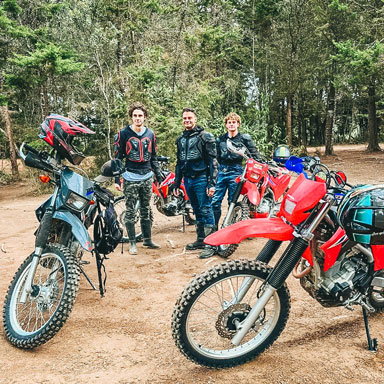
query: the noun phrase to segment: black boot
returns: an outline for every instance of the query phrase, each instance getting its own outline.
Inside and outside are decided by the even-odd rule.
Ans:
[[[213,211],[215,223],[216,228],[219,228],[219,223],[221,216],[221,209],[213,209]]]
[[[135,227],[134,223],[128,223],[126,225],[128,236],[130,246],[129,247],[129,254],[133,255],[137,255],[136,239],[135,234]]]
[[[160,248],[160,246],[155,243],[151,240],[151,221],[149,220],[141,220],[141,227],[143,235],[143,246],[147,248],[156,249]]]
[[[204,240],[205,236],[204,227],[204,223],[202,222],[196,222],[196,226],[197,240],[191,243],[188,243],[186,246],[186,250],[191,250],[204,249],[205,247]]]
[[[217,247],[209,245],[205,245],[204,249],[199,256],[200,259],[204,259],[212,257],[216,252],[217,248]],[[216,227],[208,226],[207,226],[204,227],[206,237],[216,231]]]

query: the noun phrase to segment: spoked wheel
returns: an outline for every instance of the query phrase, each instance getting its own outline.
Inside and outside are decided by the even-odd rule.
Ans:
[[[247,316],[257,301],[261,293],[260,288],[271,270],[266,264],[245,260],[237,260],[218,265],[198,276],[185,288],[177,302],[172,317],[172,327],[173,337],[177,346],[186,357],[198,364],[210,367],[232,367],[246,362],[256,357],[268,348],[278,337],[284,329],[289,315],[290,305],[289,292],[285,284],[275,292],[250,330],[245,336],[238,346],[232,345],[231,340],[236,333],[239,325]]]
[[[32,349],[50,340],[63,326],[73,307],[78,289],[80,270],[74,257],[65,246],[57,244],[53,244],[46,247],[37,266],[36,272],[32,282],[32,291],[27,295],[25,303],[20,300],[32,261],[32,254],[27,258],[16,273],[7,293],[3,313],[3,320],[6,338],[17,347],[25,349]]]
[[[229,225],[233,224],[240,221],[249,219],[250,214],[249,207],[246,201],[236,203],[234,208],[229,219]],[[224,245],[219,245],[217,249],[217,253],[220,257],[227,258],[233,254],[236,250],[238,248],[238,244],[222,244]]]

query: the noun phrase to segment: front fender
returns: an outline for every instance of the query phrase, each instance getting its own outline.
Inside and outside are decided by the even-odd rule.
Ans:
[[[260,202],[260,193],[258,189],[258,187],[256,183],[252,183],[248,181],[245,181],[241,194],[246,195],[250,203],[257,206]]]
[[[232,244],[239,243],[246,238],[255,237],[269,238],[269,239],[282,241],[293,240],[293,228],[287,224],[280,218],[261,218],[259,219],[250,219],[239,222],[224,228],[212,234],[205,238],[204,242],[209,245],[216,246],[224,244]]]
[[[92,241],[83,223],[76,216],[71,213],[66,211],[66,212],[57,211],[53,214],[53,218],[67,222],[71,226],[73,234],[83,248],[88,251],[92,251],[93,248]]]

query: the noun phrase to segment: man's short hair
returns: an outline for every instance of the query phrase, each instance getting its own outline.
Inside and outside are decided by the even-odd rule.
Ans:
[[[133,111],[137,109],[141,110],[144,114],[145,117],[147,117],[147,110],[143,103],[137,102],[135,102],[131,104],[129,108],[129,112],[128,113],[130,118],[132,118],[133,112]]]
[[[196,113],[194,109],[192,108],[187,107],[183,109],[182,114],[186,112],[190,112],[196,115]]]
[[[232,120],[237,121],[241,126],[241,117],[237,114],[233,112],[230,112],[225,118],[224,120],[225,124],[226,124],[228,120]]]

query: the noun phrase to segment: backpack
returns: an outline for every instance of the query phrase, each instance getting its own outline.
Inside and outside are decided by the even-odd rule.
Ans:
[[[106,255],[114,251],[117,246],[122,240],[123,235],[123,231],[121,228],[117,219],[117,215],[112,202],[110,202],[107,207],[98,214],[95,220],[94,225],[94,238],[95,250],[100,254]]]

